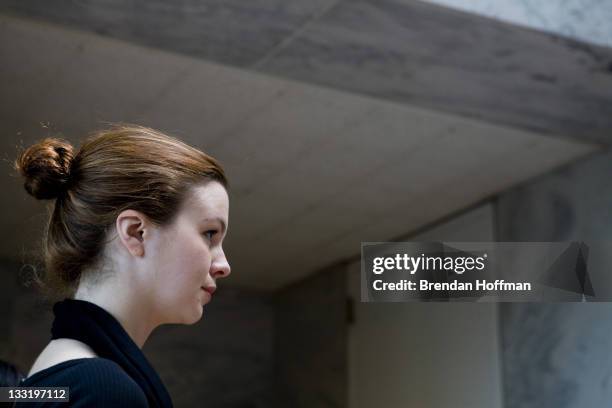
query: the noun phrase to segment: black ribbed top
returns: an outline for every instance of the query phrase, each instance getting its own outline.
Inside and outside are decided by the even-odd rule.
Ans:
[[[36,373],[22,382],[21,386],[70,386],[70,404],[63,403],[30,405],[26,406],[97,407],[131,407],[172,408],[171,398],[162,381],[143,353],[114,316],[96,304],[83,300],[65,299],[54,304],[53,309],[55,317],[51,331],[51,339],[69,338],[77,340],[88,345],[98,357],[74,359],[66,361]]]
[[[55,407],[61,408],[74,407],[131,407],[140,408],[149,407],[145,394],[135,381],[116,363],[107,358],[80,358],[65,361],[35,373],[24,380],[20,385],[26,387],[53,387],[64,386],[69,387],[69,403],[63,402],[32,402],[16,403],[15,407],[33,408],[42,407],[48,408]]]

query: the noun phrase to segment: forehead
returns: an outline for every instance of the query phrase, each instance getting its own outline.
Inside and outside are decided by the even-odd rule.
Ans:
[[[210,182],[192,187],[188,193],[182,209],[184,215],[195,220],[203,220],[210,217],[217,217],[223,219],[227,224],[229,205],[229,201],[226,189],[219,182],[211,181]]]

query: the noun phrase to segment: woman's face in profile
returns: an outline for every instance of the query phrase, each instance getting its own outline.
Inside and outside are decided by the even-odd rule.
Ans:
[[[202,317],[204,305],[210,302],[212,296],[206,289],[213,291],[216,286],[216,279],[230,275],[230,268],[222,247],[228,224],[229,199],[225,188],[218,182],[212,181],[205,184],[193,187],[173,223],[161,229],[155,244],[155,250],[151,264],[155,271],[155,300],[161,319],[164,323],[176,323],[191,324],[196,322]]]

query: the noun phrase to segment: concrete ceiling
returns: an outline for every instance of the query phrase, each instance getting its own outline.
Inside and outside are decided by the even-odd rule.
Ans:
[[[452,113],[550,135],[562,135],[610,144],[612,127],[612,49],[579,41],[563,36],[531,29],[426,2],[411,0],[255,0],[248,1],[222,0],[168,2],[157,0],[120,1],[55,0],[50,8],[47,0],[0,0],[0,11],[56,23],[120,40],[272,75],[439,111]],[[569,0],[547,2],[547,6],[530,4],[531,0],[519,1],[533,15],[535,10],[550,10],[553,3],[565,9]],[[508,7],[509,0],[495,0],[496,8],[521,9],[520,5]],[[470,9],[470,1],[452,0],[437,0]],[[573,16],[573,24],[592,25],[592,21]],[[606,11],[609,7],[594,5],[595,9]],[[476,4],[493,2],[480,0]]]
[[[581,157],[598,148],[588,140],[602,139],[601,129],[610,123],[602,118],[578,136],[555,132],[551,117],[545,131],[533,131],[530,126],[509,126],[508,121],[479,120],[422,104],[339,86],[325,87],[266,72],[221,65],[187,53],[182,55],[38,21],[5,15],[0,18],[0,85],[0,115],[4,138],[0,140],[6,169],[0,177],[6,195],[2,202],[0,256],[23,260],[36,249],[45,218],[44,205],[25,194],[18,177],[6,175],[17,145],[26,145],[48,134],[60,132],[75,144],[89,131],[112,121],[136,122],[161,129],[175,135],[221,159],[231,180],[230,231],[226,247],[234,272],[226,283],[270,289],[281,287],[337,261],[359,254],[361,241],[383,241],[408,233],[523,181]],[[572,89],[594,104],[606,95],[572,84]],[[525,105],[552,98],[559,88],[540,97],[539,91],[523,95]],[[452,93],[452,83],[446,104],[469,105],[475,100]],[[326,2],[312,2],[307,6],[287,6],[294,14],[317,4],[327,11]],[[370,69],[365,87],[385,80],[383,70],[372,78]],[[494,75],[484,77],[480,92],[493,85]],[[576,127],[583,121],[583,110],[570,119]],[[512,115],[523,118],[536,114],[526,108],[524,117],[515,110]],[[259,66],[279,64],[269,57]],[[563,74],[574,80],[575,72],[570,70]],[[303,23],[296,17],[296,27]]]

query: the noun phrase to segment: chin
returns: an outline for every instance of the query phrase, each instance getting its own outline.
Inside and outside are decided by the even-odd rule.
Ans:
[[[201,319],[203,315],[203,308],[204,307],[200,306],[194,310],[188,315],[184,318],[183,324],[190,325],[194,324],[201,320]]]

